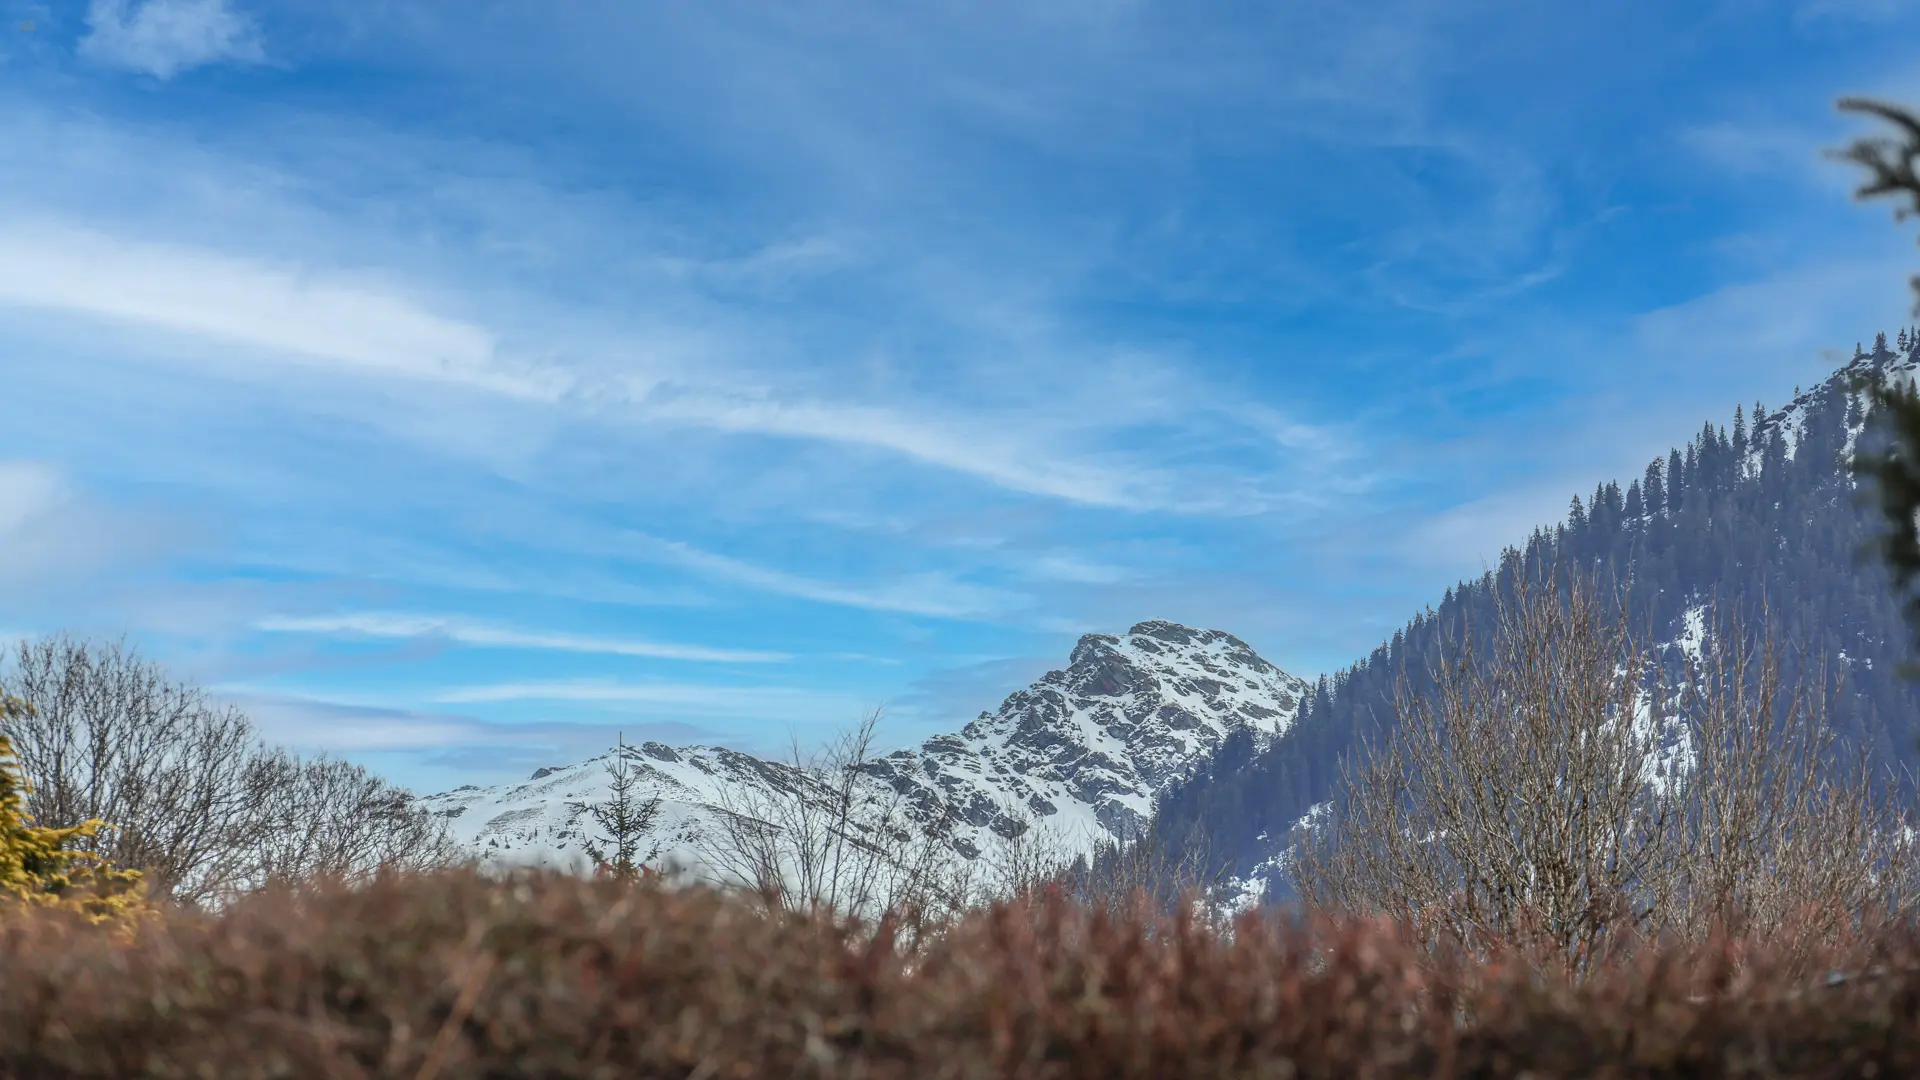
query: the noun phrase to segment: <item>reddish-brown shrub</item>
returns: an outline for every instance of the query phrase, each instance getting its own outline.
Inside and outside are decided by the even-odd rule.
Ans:
[[[718,893],[538,875],[499,881],[453,872],[260,894],[219,915],[177,912],[116,937],[69,918],[37,917],[0,927],[0,1076],[56,1080],[75,1077],[578,1078],[1086,1078],[1462,1076],[1920,1076],[1920,935],[1899,925],[1814,957],[1750,942],[1640,951],[1571,983],[1518,955],[1466,960],[1426,952],[1388,923],[1245,919],[1227,936],[1196,922],[1093,910],[1057,897],[972,914],[908,957],[885,925],[869,931],[821,918],[769,917],[761,906]]]

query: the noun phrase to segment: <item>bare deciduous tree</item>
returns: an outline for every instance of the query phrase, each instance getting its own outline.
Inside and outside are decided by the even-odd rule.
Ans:
[[[1308,831],[1296,855],[1297,877],[1308,900],[1324,906],[1398,916],[1427,933],[1477,944],[1516,943],[1545,948],[1579,971],[1597,956],[1647,934],[1703,935],[1717,928],[1765,933],[1816,908],[1844,921],[1875,905],[1903,908],[1912,903],[1913,863],[1904,823],[1864,769],[1838,770],[1824,711],[1824,673],[1787,689],[1772,637],[1753,643],[1738,620],[1721,620],[1682,661],[1678,688],[1669,694],[1658,649],[1617,615],[1628,605],[1604,594],[1592,573],[1516,567],[1498,583],[1495,624],[1482,641],[1465,634],[1435,664],[1432,694],[1419,695],[1403,672],[1392,733],[1352,765],[1328,826]]]
[[[1033,898],[1051,886],[1062,885],[1074,863],[1076,844],[1051,818],[1035,819],[1026,807],[1007,801],[1000,808],[997,820],[1009,824],[1005,831],[992,831],[990,849],[982,856],[987,862],[990,876],[981,882],[980,900]]]
[[[424,870],[456,863],[461,857],[443,823],[417,808],[411,795],[355,764],[335,758],[324,757],[302,760],[279,750],[261,750],[250,764],[255,788],[261,795],[247,820],[249,841],[241,848],[243,873],[222,887],[226,892],[319,876],[358,881],[384,870]]]
[[[1660,745],[1656,725],[1632,722],[1643,713],[1660,715],[1643,688],[1642,647],[1623,623],[1609,623],[1591,578],[1577,577],[1565,600],[1527,574],[1515,573],[1499,602],[1487,657],[1470,635],[1440,662],[1433,696],[1416,695],[1402,674],[1395,731],[1350,774],[1335,826],[1301,852],[1296,864],[1311,900],[1344,909],[1389,913],[1419,924],[1438,920],[1467,939],[1510,939],[1537,932],[1568,955],[1598,946],[1634,882],[1660,875],[1668,807],[1644,774]]]
[[[940,835],[939,823],[916,820],[905,796],[869,771],[880,713],[877,709],[817,752],[805,752],[795,740],[787,763],[756,762],[766,785],[742,789],[723,788],[715,826],[698,837],[695,848],[724,884],[750,889],[779,911],[833,910],[849,916],[872,918],[889,911],[922,921],[964,904],[970,884]]]
[[[0,673],[0,692],[20,698],[33,708],[4,720],[4,732],[17,746],[23,770],[35,784],[29,811],[45,824],[61,826],[98,818],[110,824],[93,839],[94,852],[113,864],[141,870],[157,889],[186,903],[206,903],[277,878],[319,873],[354,874],[385,864],[417,865],[453,857],[442,828],[410,804],[410,797],[354,765],[329,759],[304,761],[262,746],[253,724],[237,708],[219,703],[123,646],[54,637],[19,644]]]
[[[1828,671],[1823,663],[1803,664],[1797,681],[1788,683],[1777,641],[1764,611],[1758,636],[1736,614],[1715,619],[1696,655],[1688,656],[1679,703],[1687,758],[1674,794],[1672,869],[1659,909],[1661,927],[1696,941],[1717,928],[1767,936],[1792,923],[1803,933],[1833,931],[1871,911],[1906,912],[1919,902],[1916,851],[1892,784],[1878,785],[1864,755],[1844,756],[1828,717]]]
[[[1068,893],[1078,900],[1116,910],[1146,910],[1166,914],[1183,907],[1191,914],[1205,916],[1224,930],[1229,914],[1220,888],[1226,877],[1227,864],[1215,856],[1210,839],[1198,823],[1186,837],[1170,837],[1151,822],[1112,839],[1096,842],[1091,853],[1076,859],[1062,877]]]
[[[252,810],[267,791],[250,769],[256,741],[249,721],[235,709],[214,704],[197,690],[169,679],[157,666],[141,662],[123,647],[52,638],[20,643],[5,674],[6,692],[29,703],[33,709],[7,722],[23,768],[35,785],[29,809],[39,821],[58,826],[97,818],[110,824],[97,836],[95,852],[114,864],[141,869],[158,890],[196,899],[241,873]]]

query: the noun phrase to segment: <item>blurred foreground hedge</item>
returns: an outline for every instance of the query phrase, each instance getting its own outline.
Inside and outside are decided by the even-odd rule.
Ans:
[[[1054,899],[972,914],[909,957],[888,935],[819,919],[769,917],[753,902],[719,894],[539,875],[499,880],[454,872],[259,894],[218,915],[179,912],[143,922],[132,939],[57,913],[29,913],[0,923],[0,1074],[9,1077],[385,1077],[430,1080],[477,1077],[732,1077],[1077,1078],[1464,1076],[1920,1076],[1920,936],[1896,926],[1816,955],[1742,944],[1687,952],[1647,949],[1575,986],[1515,959],[1461,963],[1417,953],[1388,925],[1243,921],[1228,937],[1175,920],[1107,915]]]

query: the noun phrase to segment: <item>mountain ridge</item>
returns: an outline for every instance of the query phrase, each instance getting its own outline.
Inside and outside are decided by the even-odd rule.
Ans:
[[[864,761],[859,777],[869,799],[898,800],[916,829],[935,838],[962,862],[978,861],[1039,823],[1073,854],[1130,834],[1151,816],[1155,797],[1231,737],[1274,738],[1292,725],[1308,683],[1277,668],[1232,634],[1150,619],[1121,634],[1086,634],[1076,644],[1065,667],[1048,672],[955,731]],[[422,798],[421,805],[446,820],[458,840],[486,862],[585,867],[580,805],[605,798],[607,754],[571,765],[538,769],[524,782],[483,787],[470,785]],[[719,815],[767,797],[807,796],[816,780],[800,767],[721,747],[648,742],[629,748],[628,762],[639,771],[638,795],[663,800],[655,835],[660,860],[712,871],[701,845],[714,837]]]

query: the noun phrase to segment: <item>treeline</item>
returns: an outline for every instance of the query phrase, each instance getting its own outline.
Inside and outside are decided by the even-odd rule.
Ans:
[[[1493,624],[1499,578],[1521,565],[1588,565],[1631,587],[1633,620],[1667,642],[1681,638],[1690,611],[1718,604],[1740,606],[1784,641],[1783,675],[1794,686],[1816,679],[1832,700],[1828,718],[1848,749],[1863,751],[1901,777],[1920,764],[1920,691],[1902,675],[1909,660],[1901,597],[1876,549],[1885,522],[1855,480],[1852,457],[1858,440],[1875,438],[1856,383],[1863,376],[1920,365],[1920,335],[1902,332],[1891,345],[1883,334],[1839,373],[1782,409],[1737,409],[1729,425],[1707,424],[1692,441],[1651,462],[1639,478],[1600,485],[1588,498],[1575,497],[1564,521],[1505,551],[1499,568],[1453,589],[1359,663],[1318,681],[1289,733],[1263,747],[1249,731],[1230,737],[1218,755],[1170,790],[1159,805],[1156,829],[1166,836],[1207,836],[1216,856],[1236,875],[1273,870],[1296,822],[1335,791],[1345,754],[1392,722],[1397,683],[1404,672],[1422,694],[1436,689],[1426,668],[1467,627]]]
[[[71,832],[66,847],[106,866],[138,873],[149,897],[191,906],[215,906],[268,885],[317,877],[363,878],[383,868],[428,868],[453,862],[459,857],[441,822],[414,806],[412,795],[350,762],[326,756],[303,758],[268,744],[242,710],[220,703],[124,646],[60,636],[18,643],[0,665],[0,735],[10,746],[24,787],[23,812],[37,828]]]

